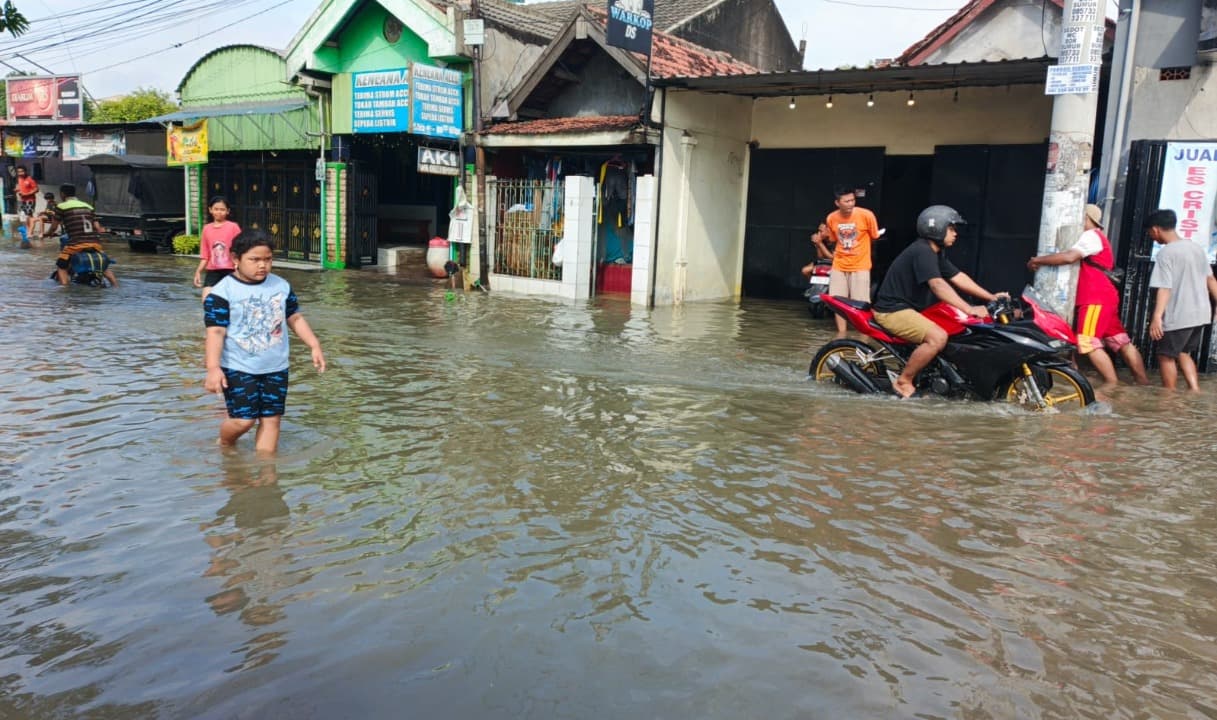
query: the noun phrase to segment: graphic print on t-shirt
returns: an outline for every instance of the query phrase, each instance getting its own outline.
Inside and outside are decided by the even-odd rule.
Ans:
[[[253,296],[240,300],[239,304],[242,320],[240,324],[244,332],[229,335],[233,341],[244,351],[251,354],[261,353],[283,342],[284,302],[285,298],[284,294],[275,294],[269,297]]]
[[[858,238],[858,229],[856,223],[840,223],[837,227],[837,234],[842,250],[847,251],[853,250],[856,247]]]
[[[219,268],[228,268],[233,266],[229,259],[229,248],[222,242],[216,242],[212,245],[211,252],[211,261],[213,266]]]

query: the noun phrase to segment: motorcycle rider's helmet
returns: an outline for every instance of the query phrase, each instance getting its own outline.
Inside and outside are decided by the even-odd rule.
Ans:
[[[952,207],[944,205],[933,205],[924,209],[918,217],[916,224],[916,231],[919,237],[941,244],[945,238],[948,228],[952,225],[956,226],[957,233],[961,230],[961,226],[966,225],[966,220]]]

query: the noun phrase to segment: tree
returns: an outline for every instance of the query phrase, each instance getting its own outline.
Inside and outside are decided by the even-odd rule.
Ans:
[[[14,38],[24,33],[29,28],[29,22],[17,9],[13,4],[11,0],[6,0],[0,13],[0,32],[8,31]]]
[[[172,100],[167,92],[151,88],[140,88],[130,94],[116,99],[98,101],[89,121],[93,123],[121,123],[136,122],[172,112],[178,109],[177,103]]]

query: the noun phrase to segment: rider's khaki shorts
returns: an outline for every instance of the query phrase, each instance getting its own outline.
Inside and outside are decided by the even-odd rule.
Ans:
[[[830,273],[828,294],[840,297],[844,297],[863,302],[870,302],[870,270],[846,272],[834,269]]]
[[[874,316],[877,323],[894,335],[917,344],[924,342],[926,335],[938,326],[919,312],[911,309],[904,309],[889,313],[874,312]]]

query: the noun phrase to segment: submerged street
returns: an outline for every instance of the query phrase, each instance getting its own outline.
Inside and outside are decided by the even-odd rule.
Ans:
[[[255,458],[250,437],[230,453],[214,446],[224,402],[201,389],[203,330],[193,259],[116,252],[119,289],[56,288],[46,279],[55,251],[0,247],[0,359],[0,718],[686,718],[1192,718],[1217,716],[1217,545],[1213,413],[1217,380],[1203,376],[1200,396],[1122,386],[1095,412],[1038,415],[997,404],[865,398],[805,380],[811,353],[833,336],[832,320],[811,320],[803,303],[698,304],[643,312],[615,299],[571,304],[497,294],[457,294],[375,273],[277,271],[292,283],[331,367],[318,376],[293,338],[291,390],[277,459]]]

